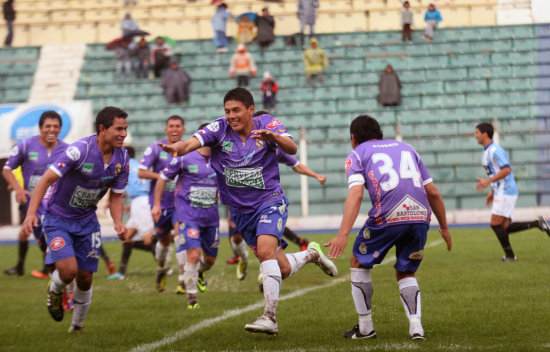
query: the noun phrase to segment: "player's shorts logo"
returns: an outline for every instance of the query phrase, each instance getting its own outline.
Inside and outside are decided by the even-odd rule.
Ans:
[[[418,260],[422,259],[423,257],[423,250],[420,250],[420,251],[412,253],[409,255],[409,259]]]
[[[359,251],[361,254],[366,255],[367,253],[367,245],[365,243],[361,243],[359,247]]]
[[[197,229],[193,228],[192,228],[187,231],[187,235],[189,238],[193,238],[195,239],[199,237],[199,231]]]
[[[51,242],[50,245],[51,250],[56,251],[54,250],[58,250],[64,247],[65,246],[65,242],[63,238],[59,237],[55,237]]]

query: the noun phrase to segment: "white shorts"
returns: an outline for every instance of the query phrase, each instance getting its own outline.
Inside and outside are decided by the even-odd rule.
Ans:
[[[148,196],[144,195],[145,196],[139,196],[135,198],[131,201],[130,207],[130,216],[128,221],[125,227],[137,229],[137,233],[132,238],[132,240],[137,241],[142,240],[142,236],[154,230],[154,224],[151,213],[151,209],[149,203]]]
[[[519,195],[501,195],[493,198],[492,207],[492,214],[500,216],[507,218],[511,218],[518,196]]]

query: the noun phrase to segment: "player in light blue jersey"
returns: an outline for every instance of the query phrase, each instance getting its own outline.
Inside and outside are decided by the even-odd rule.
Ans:
[[[496,235],[505,253],[502,261],[513,261],[517,260],[509,241],[509,233],[525,230],[531,228],[536,227],[545,232],[550,236],[550,228],[543,217],[539,216],[537,220],[526,222],[511,222],[511,217],[519,194],[508,156],[504,149],[493,142],[494,127],[488,122],[484,122],[477,125],[474,135],[478,143],[484,147],[482,160],[482,164],[489,178],[477,178],[478,182],[475,189],[481,191],[491,184],[491,189],[486,198],[486,205],[492,204],[492,212],[490,224]]]

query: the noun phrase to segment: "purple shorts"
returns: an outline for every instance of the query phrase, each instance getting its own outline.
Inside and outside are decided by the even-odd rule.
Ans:
[[[73,221],[57,217],[49,213],[46,213],[43,221],[43,229],[48,247],[45,260],[45,264],[52,264],[58,261],[72,257],[76,257],[78,268],[85,271],[96,272],[100,253],[101,241],[100,226],[96,217],[94,216],[88,220],[82,221]]]
[[[179,232],[177,252],[190,249],[201,248],[204,254],[211,257],[217,257],[219,242],[219,234],[218,227],[213,226],[211,227],[201,227],[193,224],[185,223],[180,223],[179,228]]]

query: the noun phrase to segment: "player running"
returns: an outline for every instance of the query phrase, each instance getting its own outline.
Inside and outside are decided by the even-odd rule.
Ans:
[[[39,119],[39,135],[20,141],[12,150],[8,159],[3,167],[2,174],[7,183],[15,192],[17,202],[25,205],[26,211],[28,208],[28,202],[33,191],[36,185],[49,166],[64,152],[68,145],[64,142],[59,140],[58,137],[61,131],[62,123],[61,117],[57,112],[49,110],[42,113]],[[16,266],[3,272],[8,275],[23,275],[25,258],[28,250],[28,239],[22,227],[19,236],[19,245],[18,258]],[[45,256],[46,248],[46,244],[43,238],[42,225],[39,221],[33,232],[39,247]],[[15,168],[22,166],[22,171],[24,183],[24,188],[20,187],[12,172]],[[35,277],[40,278],[49,278],[45,265],[42,271],[34,270],[30,273]],[[43,212],[43,206],[39,206],[36,214],[39,220]]]
[[[451,251],[451,237],[447,228],[445,207],[441,196],[422,161],[416,152],[410,145],[393,140],[385,140],[379,125],[375,118],[363,114],[352,121],[350,127],[352,151],[346,160],[345,167],[349,190],[338,235],[324,246],[330,246],[329,255],[333,259],[341,256],[348,242],[348,236],[360,210],[364,187],[368,190],[372,205],[369,216],[356,238],[350,260],[351,264],[351,291],[360,323],[343,335],[347,338],[355,339],[376,337],[371,314],[371,301],[373,292],[370,271],[374,265],[381,263],[391,247],[396,246],[396,274],[401,298],[409,323],[409,334],[412,339],[425,339],[421,321],[420,292],[415,274],[422,260],[432,209],[440,225],[439,231],[447,245],[447,249]]]
[[[173,159],[170,165],[162,172],[155,188],[155,201],[152,214],[156,221],[161,215],[161,197],[167,181],[177,180],[176,197],[176,219],[179,225],[178,245],[176,255],[179,265],[184,265],[184,272],[178,283],[178,292],[185,290],[188,297],[188,309],[198,309],[197,286],[201,292],[205,292],[207,283],[203,273],[210,269],[216,261],[219,243],[219,224],[217,176],[210,163],[210,147],[203,147],[185,155]],[[209,124],[203,124],[199,127],[200,131]],[[184,251],[188,252],[186,258],[180,254]]]
[[[155,223],[155,232],[158,240],[156,244],[155,255],[158,264],[158,268],[156,280],[156,287],[158,292],[164,292],[166,285],[166,278],[167,272],[171,265],[172,251],[171,243],[172,239],[171,232],[175,224],[174,214],[175,210],[175,198],[174,193],[177,179],[166,184],[161,200],[161,216]],[[145,151],[139,167],[138,177],[151,180],[149,195],[149,201],[151,208],[154,206],[154,192],[157,180],[160,178],[160,173],[169,165],[172,160],[172,156],[161,149],[158,144],[161,143],[172,144],[180,141],[185,131],[184,122],[183,118],[177,115],[172,115],[166,120],[165,131],[167,137],[151,144]]]
[[[515,261],[517,258],[512,249],[509,239],[509,233],[521,231],[536,227],[550,236],[550,228],[545,219],[540,215],[537,220],[526,222],[511,222],[511,217],[519,194],[508,156],[504,149],[492,141],[494,130],[493,126],[487,122],[482,122],[476,126],[474,136],[479,144],[483,146],[484,150],[482,160],[482,165],[489,178],[477,178],[478,182],[475,188],[477,191],[481,191],[491,184],[491,191],[486,197],[486,206],[492,204],[492,212],[490,221],[490,225],[497,237],[505,253],[501,260],[505,261]]]
[[[195,134],[190,139],[170,145],[161,145],[164,149],[172,154],[183,155],[204,146],[211,146],[211,164],[217,175],[222,203],[229,206],[238,230],[254,253],[258,256],[264,277],[264,291],[265,305],[264,314],[253,323],[244,325],[247,331],[274,334],[278,332],[276,313],[280,290],[281,280],[292,275],[310,261],[319,265],[325,273],[332,276],[337,274],[337,267],[325,256],[317,243],[310,243],[310,248],[299,253],[285,254],[284,249],[286,242],[281,238],[288,214],[288,202],[279,184],[279,174],[276,149],[280,149],[290,154],[294,154],[297,148],[283,124],[269,114],[254,117],[254,100],[249,91],[243,88],[236,88],[229,91],[224,98],[225,118],[219,118]]]
[[[127,113],[117,107],[105,107],[97,114],[95,125],[97,134],[83,138],[70,145],[63,154],[48,169],[35,187],[23,226],[28,237],[38,222],[37,213],[39,205],[47,190],[47,204],[44,216],[43,227],[48,246],[46,257],[46,264],[56,264],[48,289],[48,311],[55,321],[63,320],[62,292],[66,285],[76,278],[76,286],[73,293],[74,305],[72,322],[68,332],[81,331],[91,301],[93,272],[97,271],[101,241],[100,227],[96,214],[97,204],[110,187],[110,212],[114,222],[114,229],[121,240],[125,239],[126,229],[122,221],[124,188],[128,178],[128,154],[122,146],[127,133]]]

